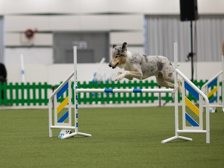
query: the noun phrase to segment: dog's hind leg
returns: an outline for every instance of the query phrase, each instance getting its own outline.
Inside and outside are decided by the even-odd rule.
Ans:
[[[172,88],[174,88],[174,84],[171,83],[166,80],[165,79],[162,73],[158,73],[160,74],[156,77],[157,82],[160,86]]]
[[[174,82],[174,69],[171,63],[167,62],[164,66],[161,72],[160,70],[160,73],[162,73],[164,79],[168,82]],[[177,80],[178,82],[178,90],[181,95],[182,93],[182,89],[179,79]]]
[[[175,85],[169,82],[174,82],[174,79],[170,79],[169,77],[168,80],[165,76],[165,79],[162,73],[160,73],[156,79],[159,85],[161,86],[168,87],[172,89],[174,89]],[[181,94],[182,94],[181,85],[179,79],[178,82],[178,89],[180,93]],[[175,100],[175,95],[173,92],[172,98],[173,96],[173,100]]]
[[[163,77],[166,81],[170,82],[174,82],[174,77],[173,73],[169,73],[168,76],[164,73],[163,72]],[[182,95],[182,87],[180,83],[180,81],[181,80],[177,79],[178,85],[178,90],[181,95]]]

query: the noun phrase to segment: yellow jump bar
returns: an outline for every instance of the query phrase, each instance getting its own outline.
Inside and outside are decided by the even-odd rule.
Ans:
[[[215,88],[210,92],[208,94],[208,98],[214,94],[217,90],[217,87]]]
[[[64,100],[57,108],[57,113],[58,113],[67,105],[69,101],[69,97],[68,97],[65,99]]]
[[[186,96],[185,98],[185,103],[198,117],[199,115],[199,110]]]

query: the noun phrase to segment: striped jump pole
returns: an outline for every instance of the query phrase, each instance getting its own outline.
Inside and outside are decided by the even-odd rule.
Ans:
[[[77,92],[94,92],[103,93],[101,92],[108,93],[173,93],[174,91],[174,89],[77,89]]]
[[[70,80],[72,76],[73,78],[74,73],[72,72],[63,82],[52,94],[49,99],[49,137],[52,137],[52,129],[75,129],[75,126],[72,126],[71,111],[71,110],[73,107],[73,105],[71,103],[71,82]],[[58,105],[58,100],[64,96],[62,95],[66,95],[66,92],[68,92],[68,96],[66,96],[62,102]],[[53,107],[52,102],[54,102],[54,119],[53,118],[52,113],[52,109]],[[68,109],[69,110],[64,111],[65,105]],[[54,124],[53,125],[53,120],[54,122]],[[58,136],[61,137],[61,135]]]

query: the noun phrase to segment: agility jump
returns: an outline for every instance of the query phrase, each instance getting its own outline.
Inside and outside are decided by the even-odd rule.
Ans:
[[[182,72],[177,69],[177,43],[174,43],[174,85],[174,89],[77,89],[77,50],[76,46],[73,47],[74,55],[74,70],[52,94],[49,99],[49,137],[52,137],[52,129],[70,129],[76,131],[73,133],[61,135],[61,139],[63,139],[77,135],[88,136],[93,136],[90,134],[78,132],[78,100],[77,92],[88,92],[123,93],[127,92],[140,93],[171,93],[175,94],[175,136],[162,141],[162,143],[165,143],[175,139],[193,140],[187,137],[179,136],[179,133],[206,133],[206,143],[210,143],[210,125],[209,102],[207,96],[192,83]],[[182,117],[183,123],[183,129],[181,130],[179,129],[178,114],[178,88],[177,75],[180,75],[182,78],[182,109],[183,113]],[[190,102],[185,96],[185,90],[190,93],[199,100],[199,109]],[[207,129],[203,130],[203,98],[205,99],[206,105],[206,128]],[[71,102],[71,78],[74,77],[74,90],[75,100],[74,106]],[[199,121],[195,121],[185,110],[185,106],[188,106],[198,117]],[[61,95],[65,94],[68,91],[68,95],[61,104],[57,105],[57,99],[59,99]],[[54,124],[52,121],[52,101],[54,101]],[[71,108],[74,108],[74,124],[72,127],[72,121]],[[65,106],[68,107],[68,111],[63,114],[59,116],[58,114],[60,114]],[[186,125],[186,120],[190,125],[190,126]]]

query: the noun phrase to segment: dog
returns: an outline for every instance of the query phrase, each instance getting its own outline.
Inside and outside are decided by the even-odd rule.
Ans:
[[[173,89],[175,87],[173,83],[170,82],[174,82],[174,75],[173,73],[174,71],[172,63],[165,57],[163,56],[150,56],[144,55],[137,53],[131,53],[131,52],[127,50],[127,42],[124,42],[122,46],[114,45],[116,44],[113,45],[112,54],[112,59],[109,64],[109,67],[113,67],[111,68],[114,69],[118,67],[125,70],[124,72],[118,72],[116,78],[115,76],[115,81],[119,81],[123,79],[124,78],[131,80],[135,78],[142,80],[146,79],[152,76],[155,76],[158,84],[163,87],[168,87]],[[181,86],[179,79],[178,80],[178,89],[181,95],[182,91]]]

